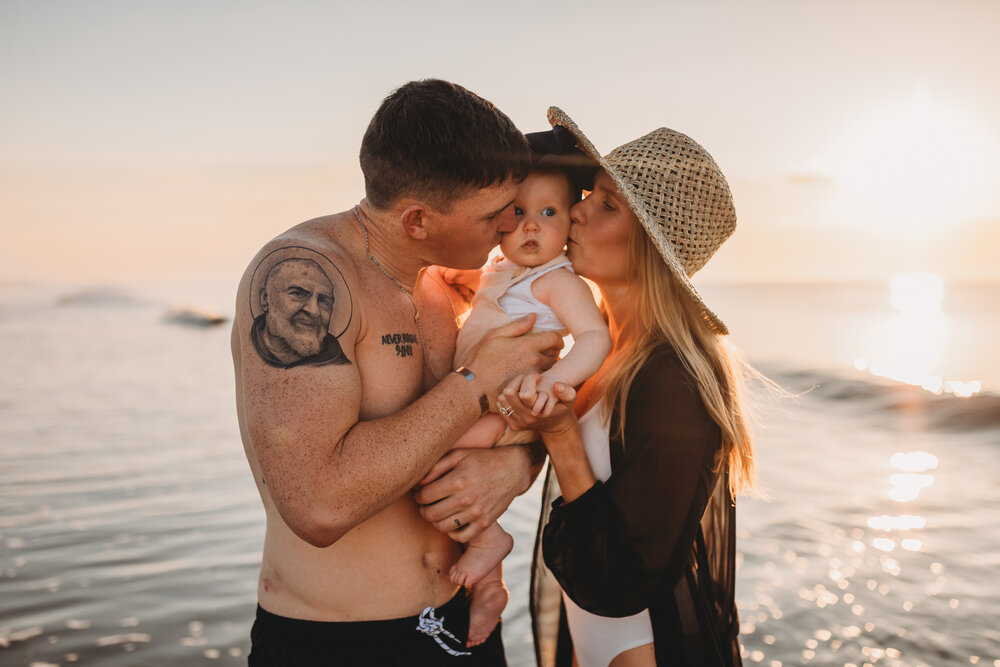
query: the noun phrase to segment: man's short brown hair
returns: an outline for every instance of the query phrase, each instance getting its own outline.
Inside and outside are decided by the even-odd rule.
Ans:
[[[446,210],[455,199],[472,190],[500,183],[510,178],[522,180],[529,170],[530,156],[527,141],[509,118],[488,101],[458,85],[437,78],[407,83],[386,97],[371,121],[362,141],[360,159],[368,202],[378,208],[390,208],[400,197],[411,196],[425,200],[433,206]]]

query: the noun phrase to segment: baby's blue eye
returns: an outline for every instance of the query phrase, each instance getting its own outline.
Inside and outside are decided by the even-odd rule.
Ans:
[[[542,210],[541,215],[545,217],[551,217],[555,215],[556,213],[555,209],[549,207]]]
[[[520,208],[516,206],[514,208],[515,215],[523,215],[523,210]]]

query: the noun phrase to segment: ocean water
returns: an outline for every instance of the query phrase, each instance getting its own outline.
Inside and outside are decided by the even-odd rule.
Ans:
[[[740,498],[738,596],[746,664],[778,665],[1000,665],[1000,357],[994,348],[1000,328],[1000,289],[996,286],[947,287],[941,297],[931,289],[893,309],[889,286],[756,286],[706,286],[702,293],[726,321],[748,358],[797,397],[778,401],[763,411],[758,436],[758,467],[765,498]],[[228,286],[209,292],[164,285],[59,303],[60,289],[6,284],[0,294],[0,665],[107,665],[246,664],[264,517],[239,444],[227,327],[198,328],[165,321],[167,305],[185,299],[230,313]],[[526,577],[539,502],[537,487],[517,500],[502,521],[517,543],[505,566],[512,598],[504,617],[504,637],[511,666],[534,664],[526,607]]]

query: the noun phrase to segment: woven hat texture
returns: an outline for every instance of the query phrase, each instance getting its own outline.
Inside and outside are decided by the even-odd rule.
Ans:
[[[578,148],[594,158],[611,177],[679,283],[699,305],[712,328],[719,333],[728,334],[728,328],[706,304],[689,278],[701,268],[733,232],[736,225],[735,208],[728,184],[718,165],[702,146],[686,135],[666,128],[660,128],[617,148],[603,157],[567,114],[556,106],[547,110],[550,124],[564,126],[576,137]]]

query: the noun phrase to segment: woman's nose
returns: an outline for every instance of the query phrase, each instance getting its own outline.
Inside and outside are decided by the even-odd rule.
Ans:
[[[585,222],[584,217],[584,207],[583,205],[585,200],[581,200],[572,206],[570,210],[570,218],[571,224],[582,224]]]

